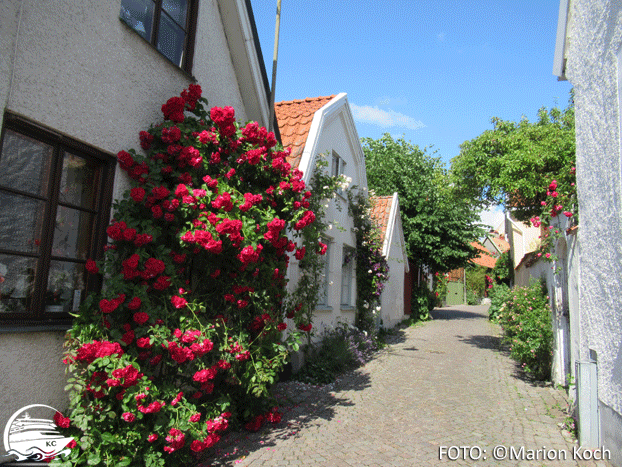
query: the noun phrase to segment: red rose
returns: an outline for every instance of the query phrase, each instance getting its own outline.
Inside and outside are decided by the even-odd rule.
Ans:
[[[178,142],[181,137],[181,131],[177,126],[173,126],[169,128],[163,128],[162,133],[162,141],[168,144]]]
[[[134,240],[134,244],[138,247],[140,247],[153,241],[153,237],[151,235],[147,234],[137,234],[135,239]]]
[[[135,297],[126,305],[128,309],[133,310],[137,310],[141,305],[141,300],[139,297]]]
[[[153,285],[153,288],[157,290],[164,290],[169,287],[171,283],[170,281],[170,277],[166,276],[160,276]]]
[[[164,115],[164,120],[170,120],[176,123],[180,123],[184,121],[184,113],[185,101],[180,97],[172,97],[163,105],[161,109]]]
[[[122,169],[126,170],[134,166],[136,163],[133,158],[131,154],[125,151],[121,151],[117,154],[117,158]]]
[[[183,297],[176,296],[172,296],[171,298],[171,302],[175,308],[180,309],[186,307],[188,303]]]
[[[153,433],[149,435],[147,439],[148,442],[152,443],[158,439],[158,435],[154,433]]]
[[[138,348],[143,348],[147,349],[152,347],[152,345],[150,342],[150,338],[148,337],[142,337],[136,340]]]
[[[93,274],[97,274],[99,271],[99,270],[95,262],[91,259],[87,259],[85,266],[85,268],[89,273]]]
[[[134,323],[135,321],[138,325],[142,325],[144,324],[149,320],[149,316],[147,313],[143,312],[136,312],[138,313],[134,313],[133,317]]]
[[[130,228],[128,229],[126,229],[123,233],[123,239],[126,241],[132,241],[135,239],[137,231],[135,230],[137,229]]]
[[[130,423],[134,421],[136,417],[135,416],[135,415],[129,412],[126,412],[122,414],[122,418],[127,422]]]
[[[143,201],[144,198],[146,193],[145,189],[141,187],[135,187],[130,190],[130,195],[133,200],[138,203]]]
[[[63,428],[69,428],[70,424],[70,420],[68,417],[64,417],[61,413],[57,411],[54,416],[53,418],[54,422],[58,427]]]
[[[296,259],[300,261],[301,260],[304,258],[305,252],[306,250],[304,246],[301,248],[297,249],[295,255]]]
[[[277,325],[277,329],[280,331],[282,331],[286,329],[287,328],[287,324],[283,322]]]
[[[145,131],[141,131],[139,134],[140,142],[141,146],[144,150],[148,150],[150,148],[154,138],[154,136]]]

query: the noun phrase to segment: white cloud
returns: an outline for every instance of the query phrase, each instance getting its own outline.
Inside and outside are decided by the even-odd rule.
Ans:
[[[446,37],[446,33],[444,32],[440,32],[442,33],[437,34],[437,38],[440,42],[444,42]]]
[[[376,106],[359,106],[351,103],[350,106],[352,110],[354,119],[356,122],[367,123],[385,128],[396,127],[405,128],[413,130],[419,129],[426,126],[424,123],[401,113],[390,110],[386,111]]]

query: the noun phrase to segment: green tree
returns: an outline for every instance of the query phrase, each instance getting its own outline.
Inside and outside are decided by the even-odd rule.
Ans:
[[[475,257],[475,251],[468,243],[475,240],[482,233],[477,225],[478,214],[456,191],[450,183],[447,172],[439,158],[433,157],[417,146],[402,139],[395,140],[386,132],[380,139],[363,138],[362,143],[366,161],[368,185],[378,196],[388,196],[398,192],[405,240],[408,256],[418,263],[429,267],[435,272],[444,272],[466,265],[469,259]]]
[[[512,282],[514,277],[514,272],[512,259],[509,250],[500,255],[497,259],[496,264],[492,272],[493,280],[494,278],[495,283],[501,283],[505,284],[509,286]]]
[[[493,130],[487,130],[476,138],[461,144],[461,153],[452,160],[451,178],[461,195],[470,200],[473,204],[484,208],[492,205],[499,204],[512,207],[516,218],[523,221],[542,212],[541,202],[545,200],[548,183],[556,179],[559,185],[570,184],[574,173],[571,169],[575,163],[575,136],[574,107],[571,94],[569,104],[566,109],[553,108],[549,110],[540,108],[536,122],[530,122],[525,118],[518,122],[505,121],[498,118],[492,118]]]

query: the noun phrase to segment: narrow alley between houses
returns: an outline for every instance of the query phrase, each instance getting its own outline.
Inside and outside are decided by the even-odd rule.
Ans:
[[[487,306],[459,306],[434,309],[433,320],[418,326],[402,328],[391,339],[391,344],[365,366],[344,376],[332,385],[319,388],[292,382],[280,383],[278,393],[282,397],[283,421],[257,433],[232,433],[199,466],[400,466],[468,465],[473,466],[558,466],[609,467],[609,462],[598,460],[605,452],[579,450],[568,432],[562,429],[567,403],[563,389],[553,388],[550,383],[534,383],[525,376],[502,348],[499,327],[487,321]]]

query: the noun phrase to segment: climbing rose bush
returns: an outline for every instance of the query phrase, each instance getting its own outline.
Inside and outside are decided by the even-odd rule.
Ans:
[[[204,450],[217,444],[224,431],[232,427],[257,430],[266,422],[278,423],[280,415],[269,392],[291,349],[297,349],[300,332],[290,332],[283,341],[282,330],[311,329],[295,309],[284,308],[286,273],[290,255],[303,256],[306,252],[295,242],[315,220],[301,171],[291,168],[286,159],[289,153],[278,144],[274,134],[254,123],[239,125],[231,107],[206,109],[200,86],[192,84],[177,97],[172,97],[162,107],[164,121],[139,134],[142,151],[119,151],[118,162],[131,180],[131,186],[114,205],[114,217],[106,231],[110,240],[102,259],[86,261],[87,272],[102,275],[104,288],[101,294],[90,294],[83,303],[66,342],[65,362],[72,375],[70,410],[60,427],[78,443],[68,456],[54,461],[55,465],[178,466],[192,461]],[[306,255],[322,252],[318,242]]]
[[[558,180],[555,179],[550,182],[547,187],[545,200],[541,201],[542,213],[538,216],[534,216],[529,220],[532,226],[541,228],[542,235],[540,236],[541,242],[539,250],[536,254],[537,258],[542,258],[548,261],[554,261],[558,260],[555,250],[558,241],[565,233],[565,229],[578,224],[578,218],[576,184],[576,171],[575,167],[571,167],[566,174]]]

